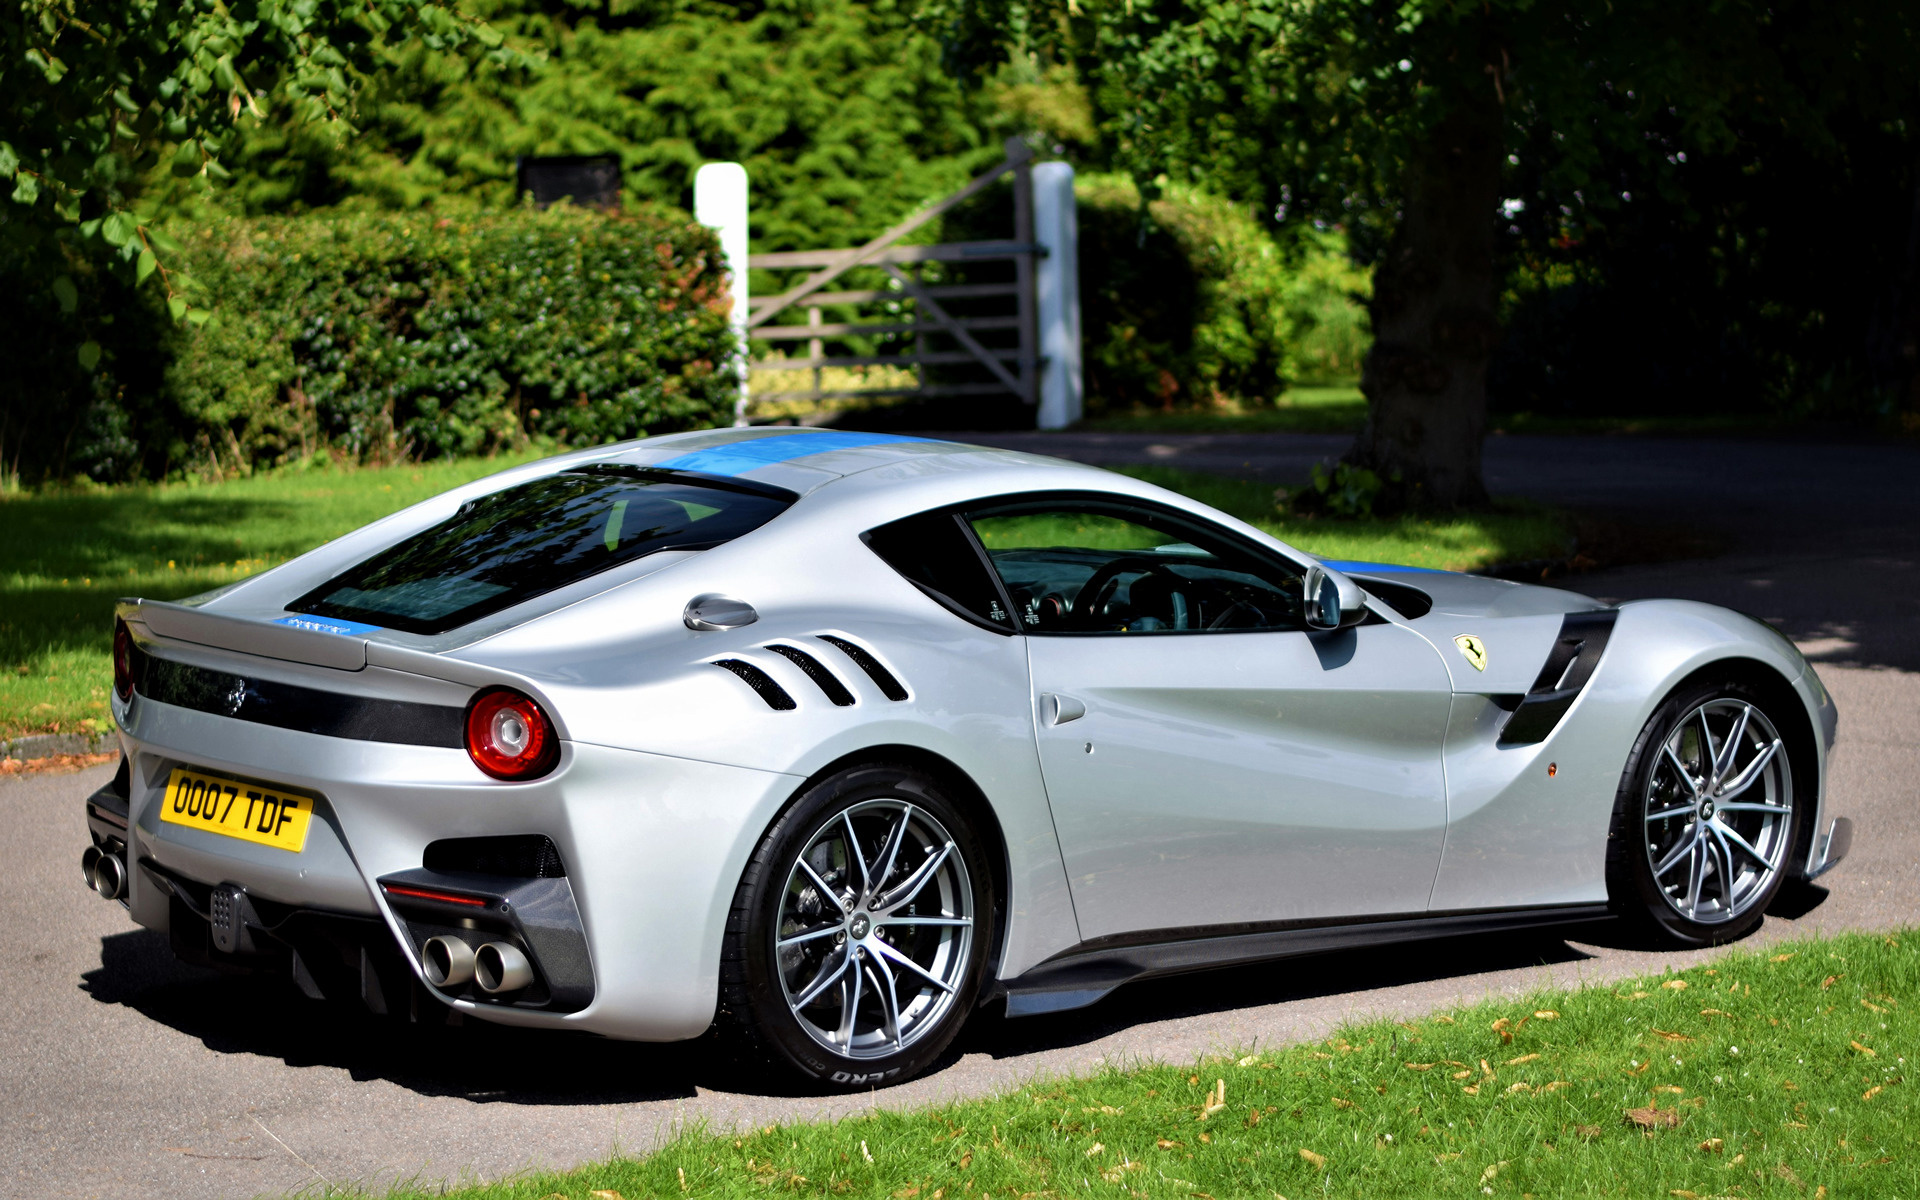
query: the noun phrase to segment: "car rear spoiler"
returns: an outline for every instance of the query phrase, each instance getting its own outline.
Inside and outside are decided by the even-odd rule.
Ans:
[[[429,651],[400,646],[347,632],[328,632],[325,618],[289,617],[294,623],[216,613],[178,603],[126,598],[117,603],[116,614],[124,620],[142,623],[156,637],[266,658],[353,672],[372,667],[397,670],[470,687],[511,686],[539,697],[543,695],[536,683],[520,674]]]
[[[368,639],[325,629],[215,613],[178,603],[128,598],[117,603],[116,614],[124,620],[143,622],[155,636],[269,658],[348,671],[360,671],[368,665]]]

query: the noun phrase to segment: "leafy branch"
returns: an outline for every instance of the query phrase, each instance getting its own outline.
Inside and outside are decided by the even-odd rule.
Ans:
[[[415,40],[434,49],[478,53],[505,64],[523,59],[487,24],[436,0],[260,0],[231,5],[225,0],[95,0],[80,15],[79,0],[15,0],[17,19],[0,22],[0,181],[11,182],[12,211],[0,227],[0,236],[73,238],[105,244],[141,284],[157,275],[173,319],[204,323],[208,314],[188,298],[186,277],[166,263],[180,248],[139,206],[141,180],[164,160],[170,173],[210,187],[232,177],[221,158],[237,147],[242,120],[260,121],[274,110],[351,131],[355,84],[383,50]]]

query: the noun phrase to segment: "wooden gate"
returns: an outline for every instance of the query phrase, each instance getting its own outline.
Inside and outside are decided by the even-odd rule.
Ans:
[[[805,344],[805,355],[777,354],[752,360],[747,418],[773,404],[861,398],[1012,395],[1029,406],[1037,404],[1044,360],[1038,351],[1036,265],[1048,250],[1035,243],[1031,152],[1023,140],[1008,139],[1005,160],[958,191],[921,211],[860,247],[750,255],[749,267],[776,270],[817,269],[780,295],[750,298],[747,337],[779,346]],[[1012,240],[899,246],[900,239],[1010,174],[1013,178],[1014,226]],[[976,264],[1011,262],[1012,279],[986,282],[946,280],[954,269],[935,269],[936,281],[925,282],[929,264]],[[891,368],[891,378],[870,386],[833,386],[824,377],[833,368]],[[825,321],[823,309],[871,310],[885,305],[880,318]],[[828,353],[829,344],[853,339],[868,343],[868,352]],[[790,379],[799,373],[807,385],[760,387],[760,380]],[[773,324],[775,317],[804,312],[804,323]],[[955,316],[943,302],[964,301],[968,314]],[[853,288],[845,284],[860,281],[881,285]],[[943,367],[931,383],[926,370]],[[839,280],[840,290],[823,290]],[[851,272],[864,279],[842,279]]]

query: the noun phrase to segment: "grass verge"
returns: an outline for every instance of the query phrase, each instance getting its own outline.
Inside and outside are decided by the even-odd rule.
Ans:
[[[941,1200],[1005,1197],[1591,1196],[1828,1198],[1920,1195],[1915,1087],[1904,1078],[1920,1027],[1920,942],[1913,935],[1849,935],[1734,952],[1698,968],[1610,985],[1498,1000],[1413,1022],[1358,1024],[1319,1044],[1035,1083],[1006,1095],[907,1112],[876,1112],[831,1123],[773,1126],[740,1135],[689,1130],[648,1156],[451,1192],[462,1200],[508,1200],[795,1195]]]
[[[409,504],[533,456],[480,459],[373,469],[327,469],[276,472],[222,483],[51,490],[0,495],[0,520],[6,531],[0,562],[0,737],[37,732],[96,732],[109,728],[111,609],[120,596],[178,599],[226,584],[288,559]]]
[[[1332,384],[1292,387],[1272,405],[1227,406],[1215,409],[1173,412],[1146,410],[1088,418],[1077,425],[1075,431],[1153,434],[1192,433],[1230,435],[1256,433],[1356,434],[1365,423],[1366,401],[1356,384]],[[1812,423],[1795,418],[1754,413],[1620,416],[1569,416],[1528,412],[1488,414],[1488,433],[1496,435],[1574,436],[1634,435],[1676,437],[1761,437],[1822,432],[1847,436],[1866,434],[1911,435],[1920,428],[1883,422],[1881,426]]]
[[[1205,433],[1236,434],[1256,432],[1352,434],[1359,430],[1366,417],[1366,402],[1356,385],[1332,385],[1324,386],[1294,386],[1270,406],[1182,412],[1143,412],[1105,415],[1084,420],[1074,427],[1077,431],[1131,433]]]
[[[1250,523],[1296,548],[1331,559],[1385,562],[1453,570],[1476,570],[1507,563],[1567,557],[1574,547],[1573,527],[1566,514],[1544,506],[1517,501],[1503,501],[1490,510],[1442,516],[1410,514],[1389,518],[1300,517],[1278,511],[1271,485],[1240,479],[1155,466],[1119,467],[1120,472],[1192,497]]]
[[[6,556],[0,560],[0,737],[39,732],[98,732],[109,728],[111,605],[122,595],[174,600],[241,579],[414,502],[523,460],[526,456],[380,468],[283,472],[213,484],[44,491],[0,497],[0,519],[7,528]],[[1569,536],[1565,521],[1549,510],[1517,506],[1449,519],[1307,520],[1280,517],[1266,484],[1146,466],[1129,473],[1213,504],[1303,549],[1333,557],[1466,569],[1497,563],[1565,555]]]

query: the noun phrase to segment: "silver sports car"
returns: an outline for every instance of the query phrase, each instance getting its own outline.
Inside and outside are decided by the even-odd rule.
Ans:
[[[1075,1008],[1138,978],[1355,945],[1619,917],[1679,944],[1716,943],[1751,931],[1782,884],[1824,873],[1848,850],[1851,823],[1829,815],[1824,783],[1837,713],[1794,645],[1755,619],[1699,603],[1654,600],[1610,607],[1566,591],[1383,564],[1323,562],[1192,500],[1121,475],[1031,455],[900,436],[764,428],[699,432],[583,451],[509,470],[415,506],[235,585],[180,603],[123,601],[114,631],[115,713],[125,754],[117,779],[88,800],[87,881],[192,961],[281,972],[306,993],[420,1017],[447,1013],[647,1041],[694,1038],[718,1023],[747,1046],[830,1086],[865,1087],[908,1078],[934,1061],[972,1010],[998,999],[1010,1016]]]

